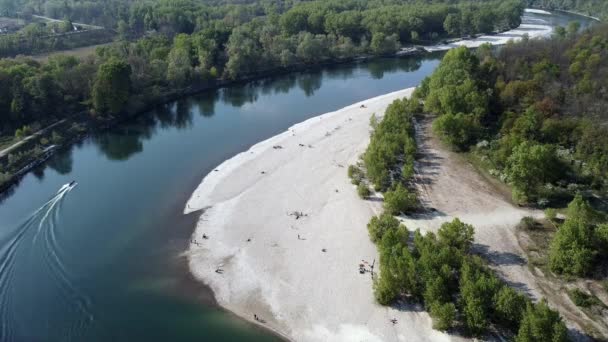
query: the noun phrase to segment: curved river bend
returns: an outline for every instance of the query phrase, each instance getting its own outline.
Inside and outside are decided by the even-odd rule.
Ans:
[[[266,139],[305,119],[372,97],[416,85],[437,67],[441,54],[396,59],[385,59],[328,68],[319,71],[287,75],[192,96],[150,112],[107,132],[103,132],[57,154],[43,166],[27,175],[20,184],[2,198],[0,205],[0,341],[273,341],[277,338],[236,318],[215,305],[211,294],[189,276],[186,263],[180,254],[187,246],[197,217],[181,215],[184,204],[201,179],[218,164],[259,141]],[[562,25],[574,19],[588,25],[589,19],[567,14],[543,15],[527,14],[525,19],[535,23],[543,20]]]

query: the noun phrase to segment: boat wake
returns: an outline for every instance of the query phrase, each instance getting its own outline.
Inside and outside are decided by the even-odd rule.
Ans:
[[[48,268],[47,272],[51,275],[53,282],[59,289],[65,303],[74,310],[78,310],[83,318],[78,322],[73,322],[68,332],[70,336],[78,332],[93,319],[90,309],[91,305],[89,298],[73,284],[71,275],[63,260],[61,247],[57,235],[58,224],[63,203],[68,193],[78,185],[75,181],[62,186],[55,195],[29,216],[14,232],[0,240],[0,341],[8,341],[19,339],[20,334],[13,330],[15,326],[11,317],[14,313],[13,292],[18,285],[15,281],[15,273],[19,271],[17,265],[23,262],[20,257],[24,259],[42,255],[43,261]]]

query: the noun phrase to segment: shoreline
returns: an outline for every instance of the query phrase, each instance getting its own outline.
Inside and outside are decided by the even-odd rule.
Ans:
[[[192,237],[194,241],[186,253],[193,276],[211,288],[219,305],[246,320],[258,324],[290,340],[307,341],[349,341],[357,338],[369,341],[397,341],[407,337],[419,340],[456,340],[460,338],[433,330],[430,316],[419,308],[404,304],[385,308],[374,301],[370,273],[359,274],[357,266],[362,260],[378,262],[376,246],[369,239],[365,223],[381,210],[381,203],[374,201],[362,201],[348,179],[345,167],[356,162],[369,142],[369,119],[373,113],[380,116],[393,100],[411,95],[413,87],[356,103],[333,112],[323,114],[294,125],[286,131],[261,142],[225,161],[207,175],[188,201],[184,214],[205,208]],[[288,214],[298,210],[306,215],[298,220]],[[389,322],[390,318],[397,318],[399,323],[394,325]],[[263,324],[254,320],[254,314],[263,320]]]

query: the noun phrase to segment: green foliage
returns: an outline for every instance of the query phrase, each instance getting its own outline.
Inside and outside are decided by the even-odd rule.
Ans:
[[[417,207],[417,197],[415,193],[410,191],[404,186],[400,183],[398,183],[394,190],[388,191],[384,194],[384,208],[386,212],[392,215],[397,215],[401,213],[405,213],[409,212],[413,210]]]
[[[99,113],[106,114],[115,114],[123,110],[125,105],[129,99],[131,88],[131,66],[126,62],[113,58],[100,66],[99,70],[96,77],[92,92],[92,99],[95,110]]]
[[[397,100],[388,107],[382,120],[376,126],[372,134],[370,143],[363,157],[363,159],[369,180],[378,188],[383,190],[387,190],[396,179],[395,172],[398,176],[400,170],[408,172],[402,176],[405,180],[413,175],[414,156],[416,149],[416,144],[413,137],[414,135],[412,104],[413,100],[404,99],[402,100]],[[400,162],[404,163],[401,170],[397,169]]]
[[[439,242],[448,247],[455,249],[461,253],[465,254],[469,252],[474,240],[474,226],[464,223],[457,218],[453,220],[454,221],[443,223],[438,232],[438,236]]]
[[[595,224],[597,221],[597,214],[579,194],[574,199],[568,206],[567,217],[563,224],[560,226],[551,244],[549,254],[550,267],[552,271],[561,274],[580,276],[588,275],[593,269],[595,263],[600,252],[604,252],[605,233],[605,229],[602,224],[596,231]]]
[[[568,291],[568,295],[575,305],[580,307],[587,308],[591,307],[595,305],[602,305],[602,302],[596,297],[592,295],[588,294],[576,288]]]
[[[506,326],[514,330],[518,329],[524,312],[526,308],[527,299],[523,295],[518,293],[513,289],[507,286],[503,286],[495,295],[493,299],[494,301],[495,313],[497,320]]]
[[[551,222],[555,222],[557,218],[557,210],[553,208],[548,208],[544,210],[545,218]]]
[[[460,280],[461,304],[463,311],[465,324],[468,330],[474,335],[479,335],[484,333],[490,323],[492,313],[494,304],[492,300],[498,292],[501,286],[500,281],[485,268],[482,261],[476,256],[464,262],[462,267]]]
[[[516,337],[516,342],[564,342],[569,341],[567,330],[558,313],[549,308],[546,302],[543,300],[537,304],[528,303],[522,319],[518,333]]]
[[[383,212],[380,216],[374,216],[367,225],[370,237],[373,242],[378,242],[382,239],[386,232],[396,230],[400,224],[398,220],[391,215]]]
[[[521,219],[519,225],[518,223],[518,228],[521,229],[531,231],[529,230],[534,230],[538,227],[538,223],[534,218],[529,216],[526,216]]]
[[[449,51],[444,57],[441,63],[430,77],[428,83],[428,93],[425,98],[425,110],[433,113],[442,114],[453,114],[464,113],[480,117],[487,113],[488,109],[488,98],[483,91],[482,85],[478,79],[480,63],[475,53],[465,47],[461,47]]]
[[[476,142],[481,133],[482,128],[476,116],[463,114],[462,113],[454,114],[449,113],[441,116],[434,121],[433,125],[433,129],[441,138],[441,139],[452,147],[458,150],[465,150],[474,143]]]
[[[378,302],[383,305],[389,305],[399,299],[410,298],[422,301],[433,319],[434,329],[447,330],[463,324],[471,335],[480,336],[484,335],[490,326],[498,326],[515,333],[519,330],[520,341],[533,341],[540,327],[551,326],[551,336],[556,336],[556,341],[561,341],[563,323],[556,312],[541,304],[535,305],[528,299],[503,283],[485,264],[481,258],[470,253],[474,237],[474,228],[457,219],[443,224],[436,235],[432,233],[422,235],[419,230],[415,232],[412,244],[409,232],[393,216],[386,214],[373,218],[368,225],[371,239],[377,243],[380,256],[380,272],[374,283],[374,294]]]
[[[364,199],[368,198],[371,194],[371,192],[369,188],[366,184],[362,183],[360,183],[357,187],[357,192],[360,198]]]
[[[433,320],[433,328],[439,330],[445,331],[451,329],[454,325],[456,318],[456,306],[452,303],[444,303],[442,304],[438,303],[433,303],[430,307],[429,313]]]
[[[351,179],[351,183],[355,185],[360,185],[364,177],[363,171],[358,167],[354,165],[350,165],[347,170],[348,176]]]
[[[555,179],[558,163],[554,148],[548,145],[539,145],[524,141],[514,149],[507,161],[506,173],[513,188],[513,196],[516,201],[520,203],[527,203],[537,191],[538,187]]]

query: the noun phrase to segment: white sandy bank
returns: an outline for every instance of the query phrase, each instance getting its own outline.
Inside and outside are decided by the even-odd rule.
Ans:
[[[544,10],[538,9],[525,8],[524,12],[529,13],[539,14],[546,15],[552,15],[552,13]]]
[[[328,113],[296,125],[285,132],[258,144],[218,166],[217,170],[208,174],[188,202],[187,211],[207,208],[197,226],[189,253],[190,268],[196,277],[211,287],[221,305],[243,317],[252,320],[255,313],[265,321],[265,325],[297,341],[442,341],[455,339],[432,329],[430,316],[416,307],[388,308],[375,304],[370,273],[359,274],[359,264],[364,260],[370,263],[378,259],[376,248],[369,240],[366,225],[371,216],[380,210],[380,203],[361,201],[347,178],[346,167],[356,161],[369,142],[369,119],[372,113],[382,114],[387,106],[394,100],[411,94],[411,88],[358,103],[332,113]],[[298,219],[288,214],[297,211],[309,215]],[[393,317],[399,321],[394,326],[390,321]],[[359,108],[363,102],[367,108]]]
[[[492,45],[505,45],[509,40],[518,41],[522,39],[524,35],[528,35],[529,39],[549,37],[553,31],[552,26],[541,24],[532,24],[529,22],[543,22],[538,18],[530,18],[528,15],[523,17],[524,22],[517,28],[497,34],[489,35],[485,35],[471,39],[466,39],[446,44],[435,45],[427,47],[424,49],[429,52],[450,50],[451,49],[463,46],[470,48],[477,48],[484,44],[488,43]],[[531,9],[524,10],[529,13],[551,15],[551,13],[546,11]]]

